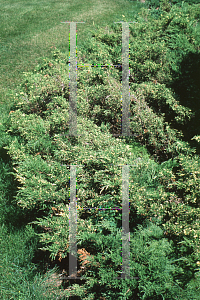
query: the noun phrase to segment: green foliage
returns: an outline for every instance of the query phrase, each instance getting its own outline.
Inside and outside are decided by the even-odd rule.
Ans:
[[[199,1],[197,0],[184,0],[186,1],[180,0],[169,0],[171,1],[167,0],[146,0],[145,2],[145,6],[147,6],[149,8],[168,8],[166,9],[170,10],[171,6],[178,4],[176,5],[182,5],[182,3],[187,3],[191,5],[194,4],[199,4]]]
[[[74,288],[78,291],[82,290],[82,299],[96,299],[101,296],[111,300],[115,298],[124,299],[125,294],[128,299],[161,299],[162,296],[165,299],[175,299],[182,296],[189,300],[189,295],[188,291],[183,291],[177,279],[176,283],[173,278],[177,276],[177,278],[182,275],[183,269],[177,265],[177,261],[181,261],[185,258],[174,259],[173,254],[173,247],[163,235],[163,231],[157,226],[150,223],[146,227],[139,226],[135,232],[131,234],[130,253],[130,273],[131,279],[119,280],[114,278],[120,275],[121,253],[119,245],[121,238],[121,232],[113,226],[111,222],[105,222],[101,226],[97,225],[95,234],[91,236],[85,232],[82,236],[81,247],[91,244],[91,237],[93,241],[94,256],[88,255],[85,259],[88,263],[83,276],[86,280],[85,286]],[[102,228],[109,229],[110,233],[102,238]]]
[[[168,9],[164,1],[162,9],[162,13],[155,18],[152,12],[144,8],[137,17],[138,23],[130,25],[130,77],[132,81],[130,89],[131,101],[130,109],[131,131],[135,138],[114,138],[111,133],[121,133],[121,120],[120,69],[83,68],[78,71],[77,124],[78,137],[69,137],[69,79],[68,56],[58,51],[54,51],[51,59],[45,58],[39,63],[34,72],[25,73],[23,82],[15,94],[9,115],[2,120],[0,145],[10,158],[10,164],[3,163],[1,169],[1,203],[8,195],[2,190],[5,184],[9,189],[9,180],[16,183],[16,190],[12,197],[12,206],[17,205],[23,216],[27,217],[29,236],[33,235],[31,224],[33,224],[40,242],[39,249],[49,254],[52,261],[57,259],[61,262],[68,257],[69,240],[70,165],[77,165],[76,175],[78,210],[77,229],[79,272],[86,280],[83,285],[73,284],[73,288],[66,291],[68,297],[74,293],[82,299],[98,299],[102,297],[109,299],[198,299],[199,279],[199,193],[200,187],[199,177],[200,161],[193,148],[184,139],[183,133],[176,128],[181,125],[187,126],[193,116],[194,111],[182,104],[180,95],[171,86],[181,76],[180,63],[189,54],[199,55],[198,43],[199,39],[195,25],[199,6],[182,5],[181,11],[176,5]],[[121,25],[114,25],[110,28],[95,30],[92,40],[86,40],[78,56],[78,63],[107,64],[116,64],[121,62]],[[122,165],[130,165],[129,187],[130,207],[130,233],[131,237],[130,268],[132,279],[124,280],[113,279],[121,273],[121,212],[115,208],[121,206]],[[29,297],[24,288],[24,297]],[[198,141],[198,132],[194,138]],[[100,211],[96,208],[108,208]],[[6,205],[1,205],[2,212]]]
[[[176,147],[177,149],[176,141],[182,137],[180,130],[176,131],[175,128],[181,128],[190,122],[194,115],[194,111],[182,105],[180,95],[171,88],[172,84],[179,78],[182,71],[179,66],[185,56],[193,53],[199,54],[199,34],[196,29],[196,25],[199,12],[199,6],[195,7],[191,7],[187,5],[183,5],[181,10],[174,5],[169,12],[163,11],[156,21],[152,15],[151,11],[143,9],[136,17],[137,24],[130,24],[130,78],[131,84],[130,89],[131,101],[131,117],[133,120],[131,127],[132,132],[138,140],[147,146],[150,151],[161,157],[160,160],[164,160],[173,156],[177,155]],[[92,73],[90,68],[83,70],[79,70],[78,92],[80,96],[79,100],[81,104],[82,113],[87,115],[91,119],[99,126],[102,121],[109,122],[110,126],[110,131],[114,133],[119,133],[121,128],[121,115],[119,73],[117,70],[105,70],[94,68]],[[78,63],[81,64],[82,59],[85,63],[100,64],[110,64],[111,60],[114,64],[121,64],[121,25],[117,24],[113,24],[109,29],[101,29],[93,32],[93,38],[91,42],[85,41],[78,57]],[[92,45],[94,53],[90,53]],[[109,89],[106,83],[109,82]],[[98,47],[98,52],[94,52]],[[115,92],[111,94],[111,89]]]
[[[49,287],[45,286],[45,282],[49,279],[48,274],[42,277],[38,275],[36,266],[31,261],[38,246],[38,243],[36,238],[35,233],[32,227],[28,226],[24,227],[24,232],[17,230],[12,229],[10,232],[3,224],[0,228],[0,241],[1,251],[0,256],[1,260],[0,273],[0,291],[1,299],[14,299],[18,300],[27,299],[57,299],[50,294]],[[54,287],[54,291],[57,290],[56,284]],[[51,274],[56,271],[54,269]]]
[[[43,82],[38,81],[37,85],[30,86],[33,92],[24,92],[17,94],[10,116],[4,125],[12,138],[10,144],[4,147],[12,159],[14,170],[13,175],[19,183],[19,188],[15,198],[18,205],[25,209],[37,211],[36,218],[31,222],[41,228],[42,232],[38,234],[42,244],[41,249],[49,252],[52,260],[58,258],[63,259],[68,256],[69,186],[70,171],[68,166],[74,164],[78,165],[77,170],[78,232],[78,249],[87,249],[88,253],[92,253],[94,260],[86,265],[87,282],[81,289],[80,285],[76,291],[83,298],[87,289],[88,297],[96,297],[95,291],[99,280],[102,291],[101,295],[108,297],[120,297],[132,286],[133,293],[130,297],[136,296],[138,292],[141,299],[155,298],[165,294],[166,298],[173,299],[175,295],[187,293],[174,285],[174,279],[182,276],[182,282],[189,282],[183,275],[189,262],[191,271],[191,280],[199,258],[198,253],[198,238],[199,234],[198,223],[199,209],[193,206],[193,200],[198,198],[199,189],[193,175],[198,171],[198,160],[191,170],[191,163],[187,163],[186,176],[191,172],[191,181],[186,185],[182,180],[181,173],[177,171],[182,167],[182,157],[186,161],[194,151],[185,143],[180,140],[175,140],[174,145],[177,151],[182,153],[173,160],[169,160],[160,165],[152,160],[143,151],[142,155],[134,150],[134,139],[125,140],[112,138],[106,122],[96,126],[93,121],[83,117],[81,110],[78,110],[78,134],[83,134],[76,138],[68,137],[68,94],[57,96],[53,95],[59,91],[53,91],[47,102],[43,95],[49,91],[48,85],[42,90]],[[113,283],[114,292],[107,292],[108,288],[106,284],[110,279],[105,274],[115,274],[120,271],[120,257],[116,257],[116,249],[120,238],[121,218],[119,210],[97,211],[95,207],[117,207],[121,206],[121,168],[117,164],[128,164],[132,165],[130,172],[130,206],[132,213],[130,217],[130,227],[132,233],[137,224],[144,218],[156,223],[164,229],[166,236],[175,236],[179,238],[187,237],[188,230],[192,229],[188,237],[188,245],[191,249],[191,255],[185,259],[178,260],[176,267],[170,264],[169,258],[163,258],[170,253],[165,238],[161,244],[160,254],[158,258],[158,265],[163,266],[159,261],[165,261],[164,270],[160,269],[159,273],[155,273],[157,269],[151,271],[151,280],[147,281],[150,265],[146,266],[143,260],[151,264],[151,260],[155,259],[155,250],[151,250],[152,259],[146,251],[133,269],[138,271],[131,276],[142,276],[141,284],[136,279],[124,286],[117,281]],[[101,259],[97,253],[109,253],[108,257],[115,264],[108,269],[108,263]],[[138,246],[137,255],[142,254],[141,247],[147,247],[136,240],[134,244]],[[158,85],[157,98],[162,93],[162,85]],[[83,211],[82,207],[94,207],[94,210]],[[183,259],[187,255],[181,248],[177,255],[183,254]],[[41,76],[47,73],[47,69],[41,67]],[[34,83],[35,74],[30,74],[30,80]],[[150,112],[147,102],[143,101],[143,105]],[[151,242],[150,246],[158,248],[158,244]],[[181,112],[183,116],[187,111],[183,106]],[[97,273],[97,266],[99,262],[101,269]],[[144,93],[148,94],[148,90],[144,85]],[[160,126],[163,126],[163,120],[160,116]],[[132,126],[138,129],[136,120]],[[170,97],[166,97],[165,101],[170,103]],[[59,72],[59,68],[54,68],[55,73]],[[179,190],[186,191],[180,196]],[[41,91],[37,98],[37,90]],[[139,95],[136,99],[143,99]],[[141,119],[146,122],[142,114]],[[58,54],[53,59],[58,59]],[[29,80],[25,79],[28,86]],[[31,104],[29,108],[27,101]]]

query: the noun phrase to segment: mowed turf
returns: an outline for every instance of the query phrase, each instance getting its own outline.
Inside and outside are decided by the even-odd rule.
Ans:
[[[140,2],[127,0],[60,0],[57,1],[53,0],[35,0],[31,1],[23,0],[5,0],[7,1],[0,0],[0,57],[1,61],[0,68],[0,107],[4,109],[11,99],[10,89],[14,90],[16,86],[20,84],[24,72],[33,70],[40,57],[49,57],[51,53],[52,48],[56,47],[63,52],[69,51],[69,35],[70,25],[61,23],[65,21],[75,21],[79,22],[84,21],[84,24],[77,24],[77,51],[80,44],[89,34],[88,30],[92,29],[95,25],[104,27],[118,21],[122,21],[124,16],[130,21],[134,20],[134,16],[138,11],[142,4]]]

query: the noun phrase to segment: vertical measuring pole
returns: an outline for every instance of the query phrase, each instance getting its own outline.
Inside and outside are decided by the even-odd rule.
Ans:
[[[69,85],[70,85],[69,91],[70,89],[69,102],[69,135],[72,136],[76,136],[77,134],[77,105],[76,101],[77,93],[77,71],[76,50],[76,23],[71,21],[70,26],[70,37],[69,41],[70,47],[70,54],[69,75],[70,81]]]
[[[130,239],[129,218],[129,214],[130,210],[129,205],[129,174],[130,166],[134,166],[132,165],[122,165],[122,246],[121,250],[122,258],[122,269],[121,275],[120,277],[116,277],[116,279],[139,279],[139,277],[130,277]]]
[[[117,23],[122,23],[122,136],[131,136],[130,129],[130,100],[129,79],[129,23],[138,23],[136,22],[114,22]]]
[[[129,24],[127,23],[122,23],[122,136],[130,136],[130,100],[129,81]]]
[[[130,240],[129,219],[129,165],[123,165],[122,168],[122,252],[121,250],[122,258],[122,270],[121,277],[117,277],[117,279],[130,279]]]
[[[77,136],[77,94],[76,95],[77,89],[77,71],[76,48],[76,23],[86,23],[84,22],[60,22],[63,23],[70,23],[70,34],[69,39],[70,55],[69,62],[70,60],[69,67],[69,88],[70,92],[69,99],[69,136]],[[69,277],[66,279],[81,279],[77,275],[77,237],[76,239],[77,233],[77,212],[76,189],[76,165],[70,165],[70,193],[69,216]]]
[[[77,136],[77,70],[76,49],[76,23],[86,23],[84,22],[60,22],[63,23],[70,23],[70,34],[69,41],[70,53],[69,62],[70,60],[69,67],[69,136]]]
[[[77,277],[77,240],[76,236],[77,232],[77,211],[76,190],[76,165],[71,165],[70,168],[70,194],[69,215],[69,277]]]
[[[130,269],[129,265],[130,259],[130,247],[129,242],[130,238],[129,223],[129,165],[123,165],[122,168],[122,271],[121,278],[130,278]]]

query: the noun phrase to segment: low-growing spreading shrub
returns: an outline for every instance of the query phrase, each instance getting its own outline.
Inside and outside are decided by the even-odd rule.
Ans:
[[[54,51],[51,59],[44,58],[33,73],[24,73],[24,80],[14,96],[9,115],[0,123],[1,137],[0,142],[10,159],[11,174],[18,186],[12,201],[25,212],[34,213],[30,222],[37,232],[41,245],[40,249],[49,253],[51,259],[61,261],[68,258],[69,246],[70,166],[76,165],[77,227],[77,239],[79,272],[85,279],[85,284],[73,284],[73,292],[82,299],[125,299],[198,299],[199,267],[199,197],[200,183],[199,179],[200,161],[195,149],[190,147],[189,143],[183,140],[184,136],[181,130],[177,129],[179,125],[187,126],[195,113],[190,108],[182,104],[180,95],[172,87],[174,82],[180,78],[179,64],[189,52],[199,56],[198,37],[195,26],[197,12],[188,5],[182,5],[182,11],[176,6],[161,11],[163,15],[155,19],[147,9],[143,9],[137,18],[138,23],[130,26],[130,128],[133,136],[128,138],[114,138],[111,133],[121,133],[121,110],[120,81],[121,69],[91,67],[79,69],[77,87],[77,137],[69,136],[69,79],[68,56],[58,50]],[[86,63],[95,64],[119,64],[121,60],[121,25],[115,24],[111,28],[95,30],[91,41],[86,40],[78,54],[78,64]],[[121,273],[121,211],[113,208],[121,208],[122,196],[122,165],[130,165],[129,184],[130,214],[130,271],[133,278],[126,280],[112,279]]]
[[[145,6],[147,6],[149,8],[167,8],[168,10],[174,5],[179,5],[179,6],[183,4],[181,3],[186,3],[190,5],[195,4],[199,4],[199,1],[197,0],[184,0],[186,1],[180,0],[145,0]]]

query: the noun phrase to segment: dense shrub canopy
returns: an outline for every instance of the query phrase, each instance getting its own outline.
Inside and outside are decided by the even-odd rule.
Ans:
[[[62,260],[68,256],[69,246],[68,242],[70,189],[70,165],[76,165],[77,169],[78,235],[79,263],[86,266],[81,273],[86,279],[85,285],[74,285],[75,291],[82,299],[97,299],[101,296],[107,299],[124,299],[124,294],[129,299],[198,299],[199,237],[200,160],[196,152],[184,138],[179,125],[187,126],[195,112],[181,103],[181,96],[171,87],[180,75],[179,64],[189,52],[199,56],[199,36],[195,28],[196,20],[200,7],[183,6],[181,10],[177,5],[169,9],[163,9],[157,15],[144,8],[138,16],[138,23],[130,26],[130,95],[131,131],[134,137],[126,138],[114,138],[111,133],[121,133],[121,69],[81,68],[78,72],[77,111],[78,137],[71,137],[67,135],[69,131],[69,72],[67,55],[58,50],[54,51],[51,59],[44,59],[32,73],[25,73],[24,80],[14,98],[9,116],[2,125],[1,145],[7,150],[12,162],[14,175],[18,183],[18,191],[15,198],[16,203],[24,209],[37,211],[32,223],[40,228],[39,236],[44,250],[48,250],[52,259],[58,258]],[[121,60],[121,25],[115,24],[111,28],[95,30],[91,40],[85,42],[78,54],[78,63],[101,64],[119,64]],[[110,208],[121,207],[122,165],[130,164],[129,185],[131,246],[130,263],[131,276],[135,278],[124,281],[112,278],[120,274],[121,256],[121,212]],[[81,253],[88,253],[87,263],[83,264]],[[103,211],[94,208],[109,208]],[[196,140],[200,139],[196,131]],[[95,209],[82,210],[87,207]]]

